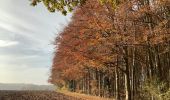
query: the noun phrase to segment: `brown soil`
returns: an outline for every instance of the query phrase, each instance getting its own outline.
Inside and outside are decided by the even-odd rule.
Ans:
[[[0,100],[82,100],[82,99],[70,96],[64,94],[51,91],[0,91]]]

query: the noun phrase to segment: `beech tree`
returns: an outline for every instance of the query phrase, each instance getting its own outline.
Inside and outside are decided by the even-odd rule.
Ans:
[[[58,10],[67,13],[70,5],[72,10],[74,8],[72,20],[69,24],[57,37],[55,42],[56,48],[55,54],[51,71],[51,75],[49,81],[57,86],[64,87],[71,91],[94,95],[105,97],[115,98],[117,100],[125,99],[126,100],[155,100],[158,98],[148,86],[152,88],[153,80],[158,84],[153,90],[159,90],[160,94],[169,93],[170,83],[170,35],[169,26],[170,28],[169,11],[169,0],[98,0],[79,0],[75,1],[53,0],[36,0],[32,2],[36,5],[37,2],[43,2],[51,12]],[[77,2],[74,6],[70,3]],[[62,8],[56,8],[58,4]],[[159,85],[160,83],[165,85],[162,87]],[[150,95],[146,95],[145,91]],[[166,99],[169,99],[167,95]]]

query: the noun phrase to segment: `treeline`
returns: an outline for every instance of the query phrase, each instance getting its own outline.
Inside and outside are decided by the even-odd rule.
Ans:
[[[105,0],[97,1],[99,0],[86,0],[85,4],[76,8],[72,17],[72,20],[66,28],[60,33],[55,42],[56,48],[55,56],[54,56],[51,74],[49,81],[61,88],[65,88],[71,91],[104,97],[115,98],[118,100],[169,100],[170,88],[170,18],[170,0],[111,0],[112,2]]]

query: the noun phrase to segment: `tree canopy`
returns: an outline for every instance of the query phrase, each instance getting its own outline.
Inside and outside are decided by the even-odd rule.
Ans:
[[[68,13],[66,12],[71,12],[76,6],[81,5],[87,0],[32,0],[32,1],[31,5],[36,6],[38,3],[43,2],[43,3],[47,8],[50,12],[55,12],[56,10],[62,12],[62,14],[66,15]]]
[[[51,72],[52,72],[49,80],[50,82],[59,86],[64,87],[71,91],[100,96],[105,97],[114,97],[118,100],[139,100],[142,98],[149,100],[148,98],[155,98],[155,100],[158,98],[165,98],[154,96],[161,94],[166,94],[169,93],[170,81],[168,80],[170,77],[169,73],[170,71],[170,48],[169,22],[168,15],[168,1],[157,1],[149,3],[150,0],[137,0],[125,1],[121,0],[117,3],[115,9],[111,2],[104,2],[101,6],[101,2],[97,0],[87,0],[83,5],[76,8],[72,16],[72,20],[66,28],[60,33],[55,42],[56,48]],[[153,84],[161,84],[164,83],[163,91],[159,90],[159,86]],[[155,80],[159,83],[152,83],[151,80]]]
[[[54,46],[56,45],[51,72],[49,80],[51,83],[63,88],[63,87],[71,91],[88,94],[101,96],[102,97],[116,98],[116,100],[169,100],[170,82],[170,29],[169,31],[170,25],[169,7],[170,1],[168,0],[81,0],[34,0],[33,6],[42,1],[51,12],[60,11],[65,15],[66,15],[68,11],[75,9],[71,21],[57,37],[56,37]]]
[[[61,12],[63,15],[67,15],[67,13],[73,11],[77,6],[84,5],[87,0],[30,0],[32,1],[31,4],[31,5],[35,6],[39,3],[42,2],[47,8],[50,12],[55,12],[56,10]],[[97,0],[100,1],[101,4],[106,3],[111,3],[114,8],[117,2],[117,0]]]

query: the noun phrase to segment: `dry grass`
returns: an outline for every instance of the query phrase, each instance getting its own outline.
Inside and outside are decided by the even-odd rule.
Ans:
[[[64,94],[70,96],[82,99],[83,100],[113,100],[115,99],[105,98],[94,96],[83,94],[73,92],[65,91],[59,91],[59,92]]]

